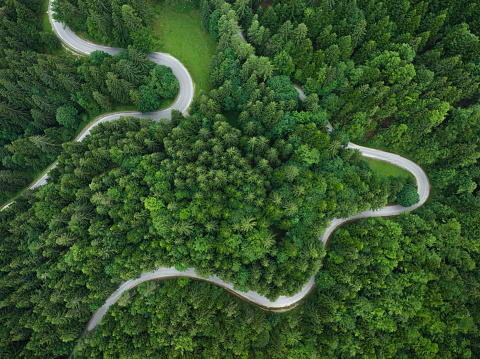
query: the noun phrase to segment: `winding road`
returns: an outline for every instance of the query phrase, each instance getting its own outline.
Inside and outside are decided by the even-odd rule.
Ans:
[[[226,289],[255,304],[274,309],[289,307],[297,303],[304,298],[314,285],[314,275],[300,292],[291,297],[281,296],[274,302],[253,291],[244,292],[234,289],[233,283],[226,283],[216,276],[212,276],[206,279],[199,277],[195,272],[193,267],[181,272],[173,268],[161,267],[154,271],[142,274],[138,279],[126,281],[107,299],[105,304],[94,314],[88,325],[87,330],[91,330],[96,327],[110,306],[116,302],[124,291],[130,289],[147,280],[158,279],[181,276],[204,279]],[[406,208],[398,205],[388,206],[376,211],[369,210],[348,218],[333,219],[330,225],[319,239],[325,244],[331,233],[345,222],[361,218],[384,216],[393,216],[407,211],[411,211],[424,204],[428,197],[430,188],[428,177],[418,164],[398,155],[349,143],[348,147],[360,150],[364,156],[388,162],[401,167],[412,173],[416,179],[420,201],[416,205]],[[170,119],[172,108],[186,113],[193,98],[194,88],[192,78],[186,69],[177,59],[167,54],[155,52],[148,55],[149,59],[158,64],[171,67],[180,84],[179,94],[175,102],[166,109],[146,114],[142,114],[138,112],[120,112],[107,114],[90,123],[75,140],[80,141],[90,133],[90,129],[99,123],[117,119],[122,116],[130,116],[148,118],[158,121],[163,118]],[[78,37],[68,28],[57,22],[52,18],[51,1],[50,2],[48,13],[50,21],[54,30],[65,46],[79,53],[87,55],[94,51],[100,50],[114,55],[123,49],[102,46],[91,43]],[[48,175],[48,171],[56,165],[54,162],[41,178],[34,182],[29,188],[32,189],[44,184]],[[300,87],[296,86],[302,101],[305,97]],[[9,206],[13,202],[9,202],[2,210]]]

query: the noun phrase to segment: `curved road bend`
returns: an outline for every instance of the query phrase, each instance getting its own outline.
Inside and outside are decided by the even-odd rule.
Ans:
[[[167,66],[171,68],[180,85],[179,93],[176,100],[171,106],[166,109],[145,114],[138,112],[128,112],[127,115],[130,116],[145,118],[150,118],[157,121],[162,118],[171,119],[171,109],[178,110],[183,113],[186,113],[193,99],[194,91],[194,87],[192,79],[189,73],[182,63],[173,56],[163,53],[155,52],[147,55],[150,60],[159,65]],[[122,51],[122,48],[118,48],[110,47],[94,44],[80,38],[70,29],[52,18],[51,0],[47,12],[53,29],[62,42],[69,48],[77,52],[88,55],[95,51],[99,50],[114,55]],[[118,118],[123,115],[118,113],[109,116],[105,116],[101,121],[95,123],[103,122]],[[88,131],[84,134],[87,135]]]
[[[398,205],[385,207],[376,211],[369,210],[348,218],[338,219],[333,219],[330,225],[319,239],[325,244],[330,234],[338,227],[348,221],[361,218],[383,216],[391,216],[415,209],[422,205],[428,198],[430,187],[427,175],[418,165],[411,161],[398,155],[364,147],[349,143],[348,148],[354,148],[360,150],[364,156],[388,162],[401,167],[412,173],[416,177],[420,201],[416,205],[406,208]],[[180,62],[168,54],[152,53],[148,57],[156,63],[171,67],[180,84],[180,92],[174,104],[167,109],[144,115],[137,112],[130,112],[110,114],[101,117],[87,128],[76,140],[79,141],[89,134],[90,129],[98,123],[116,119],[122,116],[148,117],[157,121],[161,118],[170,118],[171,109],[176,109],[185,114],[193,98],[193,82],[188,72]],[[178,271],[174,268],[159,267],[156,271],[141,274],[140,278],[124,282],[106,301],[104,305],[94,314],[86,330],[94,329],[110,306],[115,303],[124,291],[130,289],[147,280],[158,279],[176,276],[183,276],[203,279],[194,272],[194,268],[189,268],[183,272]],[[244,292],[234,289],[233,283],[226,283],[216,276],[211,276],[206,280],[232,291],[239,296],[253,303],[267,307],[276,308],[288,307],[300,301],[310,290],[314,284],[314,275],[300,292],[291,297],[281,296],[276,301],[272,301],[253,291]],[[65,45],[80,53],[89,54],[94,51],[101,50],[114,55],[123,49],[113,48],[92,44],[76,36],[71,30],[52,19],[51,3],[48,12],[53,27],[58,36]],[[46,175],[29,187],[34,188],[45,183]],[[302,101],[305,97],[301,88],[295,85]],[[329,129],[332,129],[329,123]]]

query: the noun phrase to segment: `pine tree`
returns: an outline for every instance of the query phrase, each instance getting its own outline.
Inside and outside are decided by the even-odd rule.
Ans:
[[[92,95],[95,100],[104,111],[111,111],[113,107],[112,103],[109,97],[97,91],[93,91],[92,94]]]
[[[140,30],[142,27],[141,19],[137,16],[134,10],[131,6],[127,5],[123,5],[121,9],[122,13],[122,18],[126,26],[131,32],[135,32]]]
[[[114,99],[122,103],[128,103],[130,98],[129,96],[130,86],[126,87],[126,81],[119,79],[118,76],[111,72],[106,73],[106,81],[107,87],[110,93]]]

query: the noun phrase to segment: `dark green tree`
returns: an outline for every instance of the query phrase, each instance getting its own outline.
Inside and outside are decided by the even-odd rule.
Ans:
[[[406,184],[402,189],[397,195],[397,200],[396,198],[397,203],[404,207],[409,207],[419,202],[419,196],[416,188],[409,184]]]

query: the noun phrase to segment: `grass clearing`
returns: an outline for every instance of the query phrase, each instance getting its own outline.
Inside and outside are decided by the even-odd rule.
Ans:
[[[364,161],[367,162],[372,171],[376,172],[379,175],[383,177],[388,177],[390,176],[403,178],[407,179],[411,179],[415,180],[414,176],[408,171],[398,166],[383,161],[377,160],[370,158],[364,158]]]
[[[153,29],[159,37],[162,44],[157,51],[168,53],[177,58],[188,70],[195,84],[195,99],[202,92],[209,92],[212,88],[209,78],[209,70],[211,57],[216,53],[216,44],[205,31],[201,24],[200,11],[194,8],[188,3],[181,3],[177,6],[173,7],[162,1],[155,4],[155,20],[153,25]]]
[[[42,30],[43,32],[47,32],[53,34],[55,34],[50,23],[48,13],[47,13],[50,0],[43,0],[41,10],[41,14],[40,14],[42,22]]]
[[[47,11],[48,11],[49,1],[51,0],[43,0],[39,16],[39,21],[41,22],[42,26],[42,31],[48,33],[52,34],[56,36],[56,34],[51,25]],[[53,51],[51,50],[46,46],[44,46],[44,50],[43,52],[48,54],[60,56],[60,55],[65,54],[65,50],[64,46],[61,46],[61,48]]]

